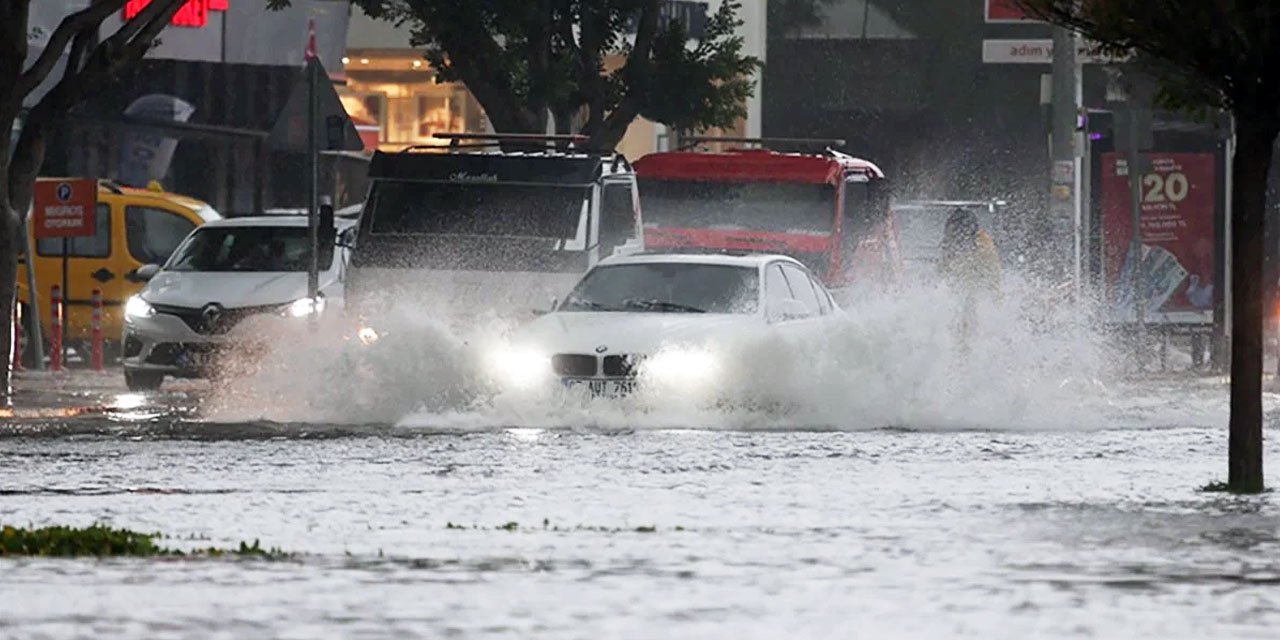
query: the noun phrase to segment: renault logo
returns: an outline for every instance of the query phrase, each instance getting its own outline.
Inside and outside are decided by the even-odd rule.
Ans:
[[[609,348],[605,345],[601,345],[595,348],[596,353],[601,354],[605,353],[608,349]]]
[[[205,306],[202,311],[202,317],[206,326],[211,327],[215,325],[222,315],[224,310],[222,306],[216,303],[212,303]]]

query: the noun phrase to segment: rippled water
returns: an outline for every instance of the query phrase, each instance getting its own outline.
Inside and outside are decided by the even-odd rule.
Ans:
[[[414,424],[361,426],[204,422],[196,393],[144,399],[124,394],[111,415],[13,424],[0,432],[0,521],[14,523],[112,524],[172,534],[171,544],[227,544],[256,539],[300,554],[292,561],[0,560],[0,637],[448,637],[643,638],[914,637],[1272,637],[1280,621],[1280,510],[1272,497],[1230,498],[1195,491],[1225,473],[1222,388],[1212,385],[1153,387],[1132,388],[1105,421],[1068,430],[821,429],[535,429],[417,420]]]
[[[1127,383],[1124,360],[1071,318],[1044,318],[1035,299],[1010,300],[1022,313],[994,312],[958,351],[944,299],[927,292],[860,308],[846,322],[808,340],[743,339],[718,345],[727,372],[722,387],[795,409],[784,415],[706,412],[677,393],[648,408],[606,403],[565,404],[538,397],[477,397],[473,351],[492,347],[488,325],[463,337],[410,313],[363,359],[330,347],[332,336],[282,336],[287,351],[213,385],[175,384],[159,397],[122,393],[118,383],[27,392],[22,407],[105,404],[106,413],[63,419],[33,415],[0,426],[0,522],[23,524],[109,524],[168,533],[170,545],[228,545],[254,540],[298,554],[291,561],[0,560],[0,638],[335,638],[781,638],[1273,637],[1280,624],[1280,510],[1271,495],[1235,499],[1196,490],[1226,474],[1226,390],[1220,379]],[[1280,396],[1267,396],[1272,435]]]

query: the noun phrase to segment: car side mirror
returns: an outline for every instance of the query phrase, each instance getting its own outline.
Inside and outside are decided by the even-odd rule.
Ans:
[[[319,219],[318,223],[319,229],[319,240],[322,248],[328,248],[333,246],[336,241],[335,210],[331,203],[325,202],[319,206]]]
[[[544,310],[534,310],[533,313],[536,316],[540,317],[551,313],[555,311],[558,305],[558,298],[552,297],[550,300],[549,306]]]
[[[773,302],[768,305],[768,320],[771,322],[780,322],[792,320],[806,319],[813,315],[807,306],[795,299],[787,299]]]
[[[160,271],[160,266],[156,264],[147,264],[126,275],[127,279],[133,282],[140,283],[147,282],[154,278]]]

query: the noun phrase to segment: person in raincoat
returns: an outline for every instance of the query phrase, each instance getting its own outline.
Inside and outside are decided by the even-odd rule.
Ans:
[[[959,300],[960,306],[957,328],[962,348],[973,329],[979,304],[983,300],[998,302],[1002,301],[1003,275],[999,253],[991,236],[981,228],[975,213],[962,208],[956,208],[949,216],[944,230],[939,265],[939,275],[942,281]]]

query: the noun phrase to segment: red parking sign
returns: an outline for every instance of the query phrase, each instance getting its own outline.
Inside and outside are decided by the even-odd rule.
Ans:
[[[97,181],[89,179],[72,180],[42,180],[37,182],[34,193],[33,229],[36,239],[66,237],[94,236],[96,232]]]

